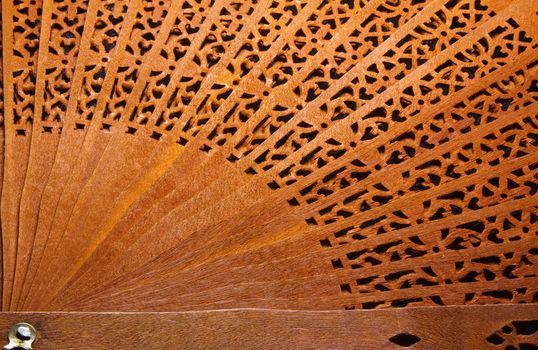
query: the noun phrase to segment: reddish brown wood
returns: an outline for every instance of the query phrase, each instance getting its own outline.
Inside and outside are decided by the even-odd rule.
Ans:
[[[5,138],[4,119],[4,96],[3,72],[3,47],[1,47],[2,44],[0,43],[0,57],[1,61],[0,68],[0,127],[0,172],[2,175],[2,181],[0,181],[0,190],[3,185],[4,163]],[[1,24],[2,18],[0,11],[0,31],[3,29]],[[0,257],[3,253],[3,250],[0,244]],[[1,222],[1,212],[0,215],[0,231],[2,227]],[[3,258],[2,261],[2,266],[0,270],[3,272]],[[3,281],[0,285],[1,290],[3,286]],[[0,294],[2,296],[3,291]],[[2,37],[0,33],[0,37]]]
[[[19,205],[25,179],[26,169],[28,161],[34,111],[34,97],[36,82],[41,12],[43,0],[36,0],[31,5],[29,1],[16,3],[8,1],[2,1],[2,17],[3,85],[5,145],[4,150],[4,170],[1,203],[3,266],[2,309],[8,309],[11,297],[15,272],[18,240],[19,214]]]
[[[501,305],[497,306],[414,308],[392,310],[313,312],[293,311],[241,310],[157,314],[153,313],[131,314],[24,313],[0,314],[0,328],[6,332],[11,324],[22,321],[29,322],[37,328],[41,338],[34,346],[34,350],[61,349],[159,349],[163,348],[182,349],[292,349],[404,349],[410,346],[414,349],[501,349],[524,344],[538,344],[538,306]]]
[[[538,2],[527,0],[259,0],[255,1],[199,0],[22,0],[2,3],[3,97],[5,113],[5,171],[2,194],[3,310],[86,311],[168,311],[248,308],[330,310],[433,306],[536,303],[538,296]]]

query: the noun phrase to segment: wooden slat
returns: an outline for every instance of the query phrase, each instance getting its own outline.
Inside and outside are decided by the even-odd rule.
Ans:
[[[251,309],[220,311],[168,313],[0,313],[0,324],[6,336],[11,324],[24,321],[33,324],[40,334],[40,338],[34,346],[34,350],[59,349],[328,349],[402,349],[407,347],[393,342],[389,339],[399,334],[408,334],[409,341],[416,341],[410,347],[414,349],[500,349],[511,344],[538,344],[538,304],[526,305],[499,305],[456,307],[433,307],[377,310],[312,312],[302,311],[275,311]],[[500,339],[503,343],[495,345],[492,341]],[[490,337],[497,332],[499,337]]]

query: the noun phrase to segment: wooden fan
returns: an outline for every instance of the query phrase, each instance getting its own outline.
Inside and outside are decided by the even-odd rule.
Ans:
[[[373,309],[431,306],[450,311],[450,306],[534,303],[538,300],[538,2],[531,0],[162,0],[18,0],[2,2],[3,113],[5,126],[1,212],[3,273],[2,310],[9,311],[168,311],[249,308],[309,310]],[[505,318],[503,322],[527,322],[534,308],[512,308],[522,319]]]

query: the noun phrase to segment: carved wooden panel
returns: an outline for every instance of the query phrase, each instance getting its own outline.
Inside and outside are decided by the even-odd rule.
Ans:
[[[1,158],[3,166],[1,207],[2,249],[2,311],[181,311],[246,308],[310,310],[341,310],[326,315],[329,322],[364,321],[365,314],[347,309],[389,309],[406,319],[419,316],[421,327],[438,316],[446,324],[455,312],[469,313],[469,322],[484,322],[468,344],[482,348],[527,348],[536,342],[535,306],[485,307],[501,316],[488,321],[470,306],[497,304],[532,304],[538,301],[538,2],[530,0],[120,0],[19,0],[2,2]],[[420,328],[399,329],[382,310],[372,311],[385,338],[371,339],[371,346],[427,347],[439,339]],[[286,334],[277,324],[302,317],[315,328],[326,316],[304,312],[266,314],[279,338]],[[199,322],[225,317],[176,314],[147,319],[153,327],[160,320]],[[32,315],[53,333],[67,322],[61,314]],[[261,328],[257,312],[233,311],[226,317],[248,317],[257,333]],[[344,334],[336,326],[328,330],[342,335],[342,347],[349,346],[350,337],[364,332]],[[437,327],[451,337],[467,324]],[[101,316],[74,315],[96,327]],[[430,315],[407,307],[435,306]],[[136,322],[127,315],[117,318],[129,328]],[[314,345],[299,338],[295,344]],[[224,338],[208,338],[220,345]]]

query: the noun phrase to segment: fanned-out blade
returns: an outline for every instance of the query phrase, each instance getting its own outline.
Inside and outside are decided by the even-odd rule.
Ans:
[[[33,127],[30,150],[25,182],[21,198],[19,224],[19,244],[17,248],[17,254],[13,292],[14,296],[11,301],[11,308],[16,309],[27,270],[29,261],[32,257],[41,196],[49,178],[51,168],[54,162],[57,147],[60,139],[74,75],[76,63],[82,38],[89,0],[81,0],[68,3],[48,0],[43,3],[42,24],[39,47],[39,59],[36,82]]]
[[[48,311],[164,311],[257,308],[317,310],[391,308],[460,305],[535,303],[538,293],[538,195],[538,3],[525,0],[232,0],[113,0],[29,1],[2,2],[3,102],[5,127],[1,209],[3,270],[2,303],[3,310]]]
[[[73,252],[70,262],[77,261],[72,266],[74,271],[106,236],[107,232],[100,227],[108,215],[115,216],[109,210],[119,194],[139,178],[144,176],[155,158],[170,152],[170,143],[161,138],[166,130],[171,128],[174,117],[164,123],[161,114],[170,112],[174,103],[174,115],[181,115],[184,103],[194,103],[199,96],[196,91],[205,91],[217,80],[230,76],[230,71],[240,66],[245,75],[258,59],[256,46],[264,48],[258,55],[262,56],[273,44],[272,39],[282,46],[282,32],[286,25],[297,28],[309,17],[319,4],[314,2],[285,1],[281,3],[264,1],[254,6],[246,2],[228,9],[221,2],[212,10],[214,14],[196,32],[199,36],[194,40],[190,40],[189,27],[193,26],[194,19],[201,22],[204,18],[191,18],[181,11],[174,12],[179,16],[174,20],[175,26],[165,29],[169,31],[169,37],[161,38],[149,54],[148,60],[131,91],[118,96],[118,100],[129,98],[119,114],[118,120],[111,120],[104,117],[102,123],[113,124],[106,136],[97,128],[92,132],[93,145],[100,141],[106,147],[96,169],[83,190],[65,231],[67,235],[76,228],[79,239],[76,246],[63,246],[61,250]],[[93,146],[85,150],[90,154],[97,152]],[[241,21],[250,13],[248,25]],[[181,147],[172,149],[172,157]],[[91,203],[100,203],[99,209]],[[158,125],[164,130],[155,131]],[[194,9],[194,13],[206,13]],[[121,168],[114,166],[121,162]],[[236,35],[229,34],[236,31]],[[189,42],[190,46],[184,47]]]
[[[69,160],[76,157],[84,138],[85,133],[84,128],[76,125],[77,120],[81,123],[89,123],[93,116],[93,109],[102,89],[102,85],[106,77],[106,73],[109,66],[114,64],[114,58],[121,49],[117,42],[127,40],[128,30],[123,30],[125,22],[132,23],[137,8],[130,0],[122,1],[107,1],[91,0],[88,4],[85,18],[83,31],[79,46],[79,52],[75,66],[66,110],[61,121],[62,133],[56,148],[56,152],[53,164],[42,170],[49,173],[47,183],[41,186],[42,193],[34,242],[20,302],[24,305],[25,300],[31,289],[36,275],[46,278],[50,278],[42,268],[43,259],[46,252],[54,251],[56,239],[51,232],[53,221],[58,213],[66,215],[58,205],[59,199],[63,192],[71,167]]]
[[[101,258],[86,263],[86,274],[72,279],[84,292],[90,286],[100,285],[88,299],[105,301],[92,306],[99,307],[143,297],[148,309],[161,303],[167,307],[179,307],[189,299],[176,298],[181,284],[188,278],[187,270],[199,268],[214,261],[300,236],[306,239],[310,230],[327,236],[327,230],[337,226],[339,236],[357,235],[357,241],[370,226],[375,235],[463,213],[512,201],[532,201],[535,191],[534,113],[535,109],[533,60],[536,56],[534,27],[523,8],[528,5],[524,0],[512,4],[502,3],[476,3],[471,16],[457,15],[453,2],[429,4],[417,19],[426,23],[433,16],[447,21],[433,35],[447,39],[432,43],[423,37],[415,39],[422,45],[413,45],[413,38],[394,39],[377,51],[373,52],[327,90],[305,106],[305,112],[282,127],[252,152],[282,152],[280,157],[269,156],[245,165],[246,175],[231,171],[227,177],[219,172],[220,177],[199,196],[180,205],[176,211],[165,211],[166,216],[151,227],[138,224],[123,243],[111,240],[110,245],[101,247],[103,256],[117,255],[117,259],[105,261]],[[450,141],[452,134],[459,134],[460,143],[474,127],[477,133],[501,117],[512,105],[514,118],[521,118],[514,134],[503,142],[512,143],[515,138],[523,149],[509,152],[500,145],[502,138],[493,142],[502,153],[502,159],[475,160],[478,169],[466,169],[466,165],[457,173],[454,163],[442,168],[445,172],[406,180],[419,164],[405,168],[404,162],[418,154],[420,161],[430,152],[447,162],[469,158],[459,154],[438,154],[429,151]],[[517,259],[524,262],[534,256],[531,239],[498,248],[498,254],[518,253]],[[512,77],[507,86],[520,82],[511,100],[497,85],[523,69],[532,75]],[[483,102],[472,104],[485,85],[494,94],[487,109]],[[311,138],[301,136],[296,132],[303,122],[320,128]],[[482,109],[483,113],[502,113],[496,116],[479,116],[469,111],[461,115],[452,111],[459,108]],[[412,22],[407,31],[427,35],[421,24]],[[314,243],[330,248],[333,244],[316,235]],[[355,100],[356,110],[341,114],[342,108]],[[310,192],[309,182],[330,188]],[[305,295],[293,293],[293,298],[306,298],[313,288],[304,288]],[[417,60],[405,59],[406,53],[415,58],[413,47],[421,54]],[[445,270],[447,274],[457,274],[462,262],[454,262],[456,271]],[[339,287],[344,294],[355,290],[342,283]],[[235,301],[248,296],[238,287]],[[237,177],[241,179],[230,189],[224,185]],[[494,124],[506,133],[512,125]],[[424,277],[417,277],[411,284],[427,283]],[[194,293],[188,283],[183,285],[186,295]],[[68,283],[65,290],[77,291],[75,283]],[[432,44],[433,53],[429,55],[421,51]],[[395,276],[390,273],[378,276],[388,281]],[[355,88],[357,93],[339,93],[346,88]],[[423,132],[426,136],[414,139],[408,135]],[[459,7],[464,14],[468,14],[469,3]],[[407,144],[414,142],[422,148],[419,152]],[[514,58],[519,56],[523,65],[516,67]],[[214,200],[215,193],[224,192],[222,199]],[[489,264],[488,259],[476,256],[480,263]],[[334,172],[342,167],[359,170]],[[334,182],[330,182],[340,173],[345,176]],[[284,139],[286,129],[295,133]],[[369,86],[376,93],[369,99]],[[181,221],[172,220],[179,215],[185,215]],[[389,287],[379,284],[380,293]],[[391,172],[397,165],[403,172]],[[446,13],[439,12],[441,6],[446,6]],[[333,97],[329,108],[326,97]],[[447,116],[438,113],[448,108]],[[416,203],[408,209],[404,203]],[[252,294],[252,301],[262,297]],[[492,135],[482,134],[486,141]],[[296,293],[302,293],[296,288],[289,288]],[[370,82],[361,87],[359,81]],[[287,141],[291,148],[283,148]],[[440,126],[446,120],[445,130]]]
[[[199,73],[204,75],[200,67],[196,72],[189,69],[202,56],[209,66],[215,64],[216,56],[235,37],[228,32],[240,31],[244,26],[240,19],[242,15],[260,16],[270,2],[265,0],[255,7],[249,2],[235,3],[227,9],[227,1],[201,1],[196,8],[186,7],[191,1],[177,1],[155,6],[153,1],[142,2],[142,6],[131,27],[133,32],[123,44],[127,46],[123,55],[115,57],[115,73],[109,73],[110,80],[105,80],[82,146],[80,155],[72,159],[74,168],[59,203],[62,212],[57,211],[50,236],[57,237],[57,248],[51,251],[52,255],[55,250],[69,252],[53,263],[60,265],[72,264],[75,257],[88,247],[92,225],[100,225],[109,208],[104,203],[107,198],[115,199],[114,192],[122,190],[107,176],[124,176],[119,180],[129,180],[129,161],[133,161],[135,166],[144,159],[133,157],[124,160],[126,150],[117,154],[120,159],[114,159],[122,163],[122,167],[114,166],[118,163],[106,163],[108,168],[98,180],[99,186],[94,185],[81,192],[102,154],[108,146],[109,140],[114,134],[127,134],[131,142],[127,144],[129,152],[141,151],[145,144],[152,146],[150,135],[146,139],[142,132],[138,133],[130,127],[126,127],[130,122],[127,116],[133,114],[133,108],[139,103],[156,103],[156,101],[144,101],[161,95],[164,86],[170,81],[174,84],[179,84],[181,76],[180,72]],[[77,242],[61,239],[65,236],[72,236],[73,227],[78,227],[81,221],[74,221],[81,216],[89,216],[84,232],[77,229]],[[92,205],[92,210],[86,212],[87,204],[96,203],[86,200],[90,194],[100,205]],[[148,106],[142,108],[140,113],[147,113]],[[159,6],[163,9],[162,14],[156,11]],[[222,37],[217,44],[214,37]],[[152,90],[146,90],[151,82]],[[217,27],[222,34],[217,35]],[[151,25],[159,21],[160,25]],[[46,283],[53,282],[46,278]],[[141,31],[144,27],[147,32]]]
[[[272,83],[267,78],[265,83],[256,79],[264,69],[259,67],[267,67],[264,75],[278,77],[281,71],[287,71],[289,66],[295,61],[300,62],[290,71],[288,79],[292,77],[291,72],[300,71],[304,66],[311,71],[315,71],[315,66],[307,59],[316,58],[319,64],[325,59],[332,59],[338,46],[343,45],[340,38],[334,36],[333,31],[340,31],[346,35],[347,45],[350,49],[356,40],[357,31],[356,26],[367,19],[369,14],[361,10],[375,11],[383,2],[379,1],[367,5],[363,4],[354,6],[347,4],[338,5],[325,2],[312,8],[307,7],[300,11],[298,16],[286,29],[277,42],[270,46],[266,53],[260,57],[256,65],[246,73],[243,80],[238,82],[236,87],[232,84],[227,84],[225,79],[229,79],[229,72],[225,71],[222,78],[218,75],[211,81],[204,80],[205,86],[223,86],[215,91],[204,91],[202,97],[197,98],[202,107],[209,100],[216,100],[209,105],[218,108],[219,96],[239,97],[259,92],[260,99],[268,93],[262,93],[259,85],[266,86],[264,90],[270,91]],[[196,104],[190,104],[186,108],[185,113],[191,113],[191,119],[199,118],[200,122],[188,122],[191,126],[200,125],[194,129],[201,129],[202,121],[211,118],[211,109],[199,107],[195,109]],[[182,123],[181,119],[177,124],[171,124],[170,131],[165,134],[161,142],[170,149],[180,151],[183,146],[190,146],[171,143],[176,137],[170,139],[170,135],[186,132],[179,128]],[[204,184],[205,178],[200,176],[198,181],[189,181],[189,176],[179,175],[179,168],[188,173],[189,167],[173,167],[175,178],[178,182],[184,180],[186,186],[200,186]],[[183,200],[190,198],[191,193],[185,192],[172,197],[173,203],[168,197],[166,204],[160,202],[158,208],[167,209],[161,213],[166,214],[172,204],[176,205]],[[128,242],[124,241],[113,232],[107,240],[112,244],[123,244],[123,248],[134,241],[135,235],[124,231],[119,234],[129,233],[130,238]],[[296,44],[305,40],[304,25],[305,20],[313,36],[306,46]],[[154,208],[158,213],[159,209],[155,206],[146,214],[141,214],[140,219],[158,219],[160,213],[155,216]],[[359,57],[353,55],[348,63],[341,67],[344,72],[352,67]],[[108,236],[107,229],[113,225],[109,220],[97,236]],[[260,20],[260,28],[271,22],[267,15]],[[407,16],[406,20],[422,9],[423,5],[417,5],[412,13]],[[253,107],[247,102],[245,112],[235,111],[240,114],[248,114]],[[180,108],[182,99],[176,98],[173,102]],[[369,44],[363,50],[365,56],[371,49]],[[248,46],[254,47],[259,46],[250,42]],[[134,197],[132,192],[128,191],[127,195]],[[134,190],[139,192],[140,188],[135,186]],[[258,37],[255,33],[248,37]],[[142,184],[146,184],[149,180],[145,179]],[[178,190],[185,187],[177,185]],[[186,216],[190,215],[190,211],[185,213]],[[116,216],[112,216],[110,220],[114,220]],[[330,42],[329,48],[324,47]],[[148,209],[143,208],[139,213]],[[258,28],[256,33],[262,32]],[[279,28],[279,24],[274,27]]]
[[[42,0],[23,0],[19,1],[2,1],[2,27],[3,40],[2,44],[4,65],[3,64],[4,84],[4,122],[5,138],[4,169],[1,204],[3,265],[3,287],[2,310],[8,310],[11,300],[17,254],[17,248],[20,242],[18,237],[20,211],[19,209],[29,155],[34,114],[36,81],[38,61],[39,38],[41,26]]]
[[[3,40],[2,31],[2,7],[0,1],[0,194],[3,183],[4,163],[5,137],[4,126],[4,110],[3,77],[3,73],[2,69],[3,65],[3,51],[2,44]],[[4,271],[3,270],[3,262],[2,255],[3,251],[0,242],[0,260],[2,263],[0,267],[0,271]],[[1,306],[2,295],[3,283],[0,283],[0,304]],[[0,233],[2,228],[1,221],[1,214],[0,217]],[[2,273],[0,272],[0,278],[2,278]]]

